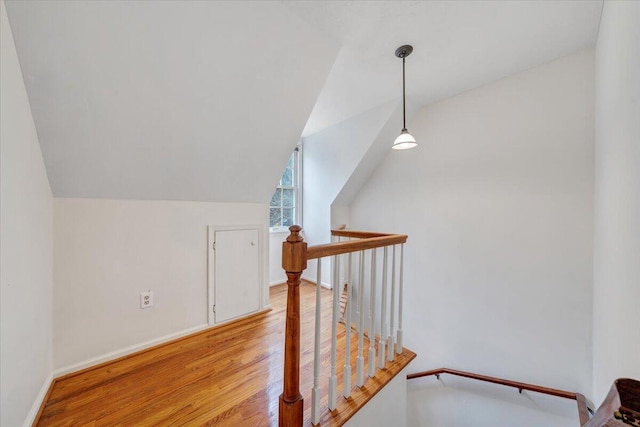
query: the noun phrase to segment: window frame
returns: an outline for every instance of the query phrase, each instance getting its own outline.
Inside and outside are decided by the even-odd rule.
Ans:
[[[302,145],[297,145],[293,151],[290,158],[293,157],[293,172],[292,176],[293,186],[284,186],[280,184],[282,181],[282,176],[281,176],[269,202],[269,225],[270,225],[271,211],[272,206],[271,201],[275,192],[280,189],[293,189],[293,195],[294,199],[293,206],[293,224],[302,226]],[[269,226],[270,233],[283,233],[288,232],[289,226]],[[279,208],[283,210],[282,200]],[[273,208],[277,208],[275,205]]]

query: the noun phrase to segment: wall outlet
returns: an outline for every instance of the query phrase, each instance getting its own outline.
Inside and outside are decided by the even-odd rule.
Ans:
[[[140,307],[141,309],[148,308],[153,306],[153,292],[151,291],[146,291],[148,292],[144,292],[140,293]]]

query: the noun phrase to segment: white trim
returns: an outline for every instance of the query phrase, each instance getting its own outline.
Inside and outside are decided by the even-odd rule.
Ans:
[[[293,157],[294,161],[293,173],[293,186],[285,186],[277,185],[274,189],[273,195],[278,188],[294,189],[294,212],[293,225],[303,226],[303,210],[302,201],[303,184],[302,180],[303,176],[302,171],[302,165],[303,161],[302,152],[302,143],[300,140],[289,157],[289,158]],[[281,233],[288,233],[289,226],[276,226],[274,227],[269,227],[269,232],[273,234]],[[269,208],[272,208],[271,204],[269,200]],[[283,208],[281,201],[280,208]],[[272,207],[277,208],[279,206],[274,206]],[[270,226],[270,218],[268,223]]]
[[[207,320],[209,326],[214,326],[222,324],[227,322],[215,322],[215,317],[213,313],[213,307],[216,303],[215,298],[215,273],[214,269],[215,263],[215,253],[213,246],[215,239],[215,232],[219,231],[258,230],[259,237],[258,238],[259,276],[260,280],[259,287],[259,305],[258,310],[245,314],[250,315],[263,310],[270,304],[265,302],[265,284],[267,280],[268,266],[268,239],[265,247],[265,225],[261,224],[246,224],[244,225],[208,225],[208,240],[207,261],[208,266],[207,289]],[[227,320],[236,320],[245,316],[244,314],[240,317]]]
[[[305,280],[314,284],[317,284],[317,281],[318,280],[309,278],[308,276],[302,275],[301,278]],[[322,281],[320,286],[326,289],[333,289],[333,286],[329,283]]]
[[[58,369],[53,372],[53,377],[55,378],[102,363],[107,362],[132,353],[182,337],[205,329],[211,327],[205,323],[192,328],[187,329],[137,344],[112,352],[99,356],[91,358],[81,362]]]
[[[268,305],[256,311],[251,312],[232,318],[220,322],[213,325],[208,325],[208,329],[215,329],[222,326],[229,324],[261,314],[271,311],[271,307],[272,306]]]
[[[207,316],[207,322],[209,326],[213,325],[215,322],[215,317],[213,313],[213,308],[215,304],[214,281],[214,275],[215,253],[213,249],[215,242],[215,228],[212,226],[208,226],[207,229],[207,302],[206,310]]]
[[[269,231],[270,235],[277,235],[279,234],[284,235],[288,235],[289,233],[289,228],[285,226],[279,226],[277,227],[269,227]]]
[[[53,381],[54,376],[53,373],[50,373],[43,384],[23,424],[23,427],[28,427],[32,426],[35,419],[50,387]]]
[[[278,280],[270,283],[269,285],[270,287],[282,284],[286,284],[286,279],[284,280]],[[321,283],[321,287],[327,289],[333,289],[332,285],[330,283],[322,282]],[[303,279],[314,284],[314,286],[317,282],[317,280],[313,280],[311,279],[307,276],[304,275],[300,277]]]
[[[299,141],[295,148],[296,156],[296,161],[297,161],[295,173],[296,173],[296,183],[295,190],[296,204],[295,219],[297,223],[296,225],[303,227],[303,178],[303,147],[301,141]]]
[[[271,281],[269,285],[270,287],[282,284],[286,284],[286,279],[284,280],[280,280],[272,282]],[[333,289],[332,285],[323,281],[322,283],[321,281],[321,287],[329,290]],[[317,282],[317,280],[313,280],[308,277],[309,276],[304,276],[304,275],[300,278],[306,281],[310,282],[315,285]]]

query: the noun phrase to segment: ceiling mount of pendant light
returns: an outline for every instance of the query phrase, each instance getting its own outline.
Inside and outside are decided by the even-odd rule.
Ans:
[[[398,150],[404,150],[413,148],[418,145],[414,137],[410,134],[406,128],[406,112],[405,79],[405,58],[412,53],[413,49],[412,45],[403,45],[396,49],[395,56],[402,59],[403,80],[403,127],[399,136],[394,141],[392,148]]]

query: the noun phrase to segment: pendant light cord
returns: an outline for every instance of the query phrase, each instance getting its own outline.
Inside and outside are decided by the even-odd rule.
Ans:
[[[402,58],[402,130],[407,130],[407,110],[404,92],[404,55]]]

